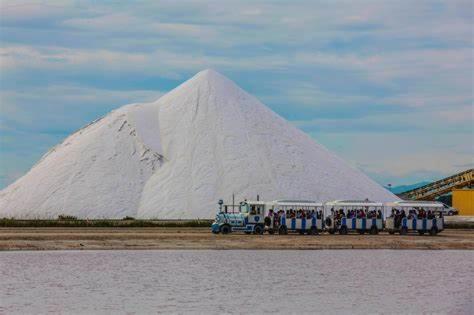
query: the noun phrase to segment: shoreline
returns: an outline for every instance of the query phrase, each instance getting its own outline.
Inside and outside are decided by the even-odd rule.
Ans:
[[[167,228],[163,227],[155,228],[87,228],[8,228],[2,227],[0,231],[0,251],[45,250],[214,250],[313,250],[336,249],[383,249],[448,250],[452,249],[461,250],[474,250],[474,229],[447,229],[433,237],[428,235],[420,236],[415,234],[406,236],[392,235],[382,232],[378,235],[361,235],[355,234],[343,235],[330,235],[325,233],[314,236],[294,234],[286,235],[247,235],[243,234],[215,235],[210,232],[209,228]]]

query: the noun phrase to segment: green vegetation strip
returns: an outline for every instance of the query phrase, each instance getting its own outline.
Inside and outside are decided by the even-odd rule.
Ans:
[[[44,220],[39,220],[35,219],[31,220],[21,220],[6,218],[0,219],[0,227],[118,227],[166,227],[210,227],[213,220],[140,220],[131,218],[123,219],[124,220],[116,219],[84,220],[72,218],[67,218]]]

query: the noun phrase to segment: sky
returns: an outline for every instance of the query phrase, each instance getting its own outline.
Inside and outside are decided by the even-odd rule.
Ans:
[[[381,184],[399,185],[437,179],[474,166],[473,53],[473,1],[404,0],[368,1],[38,1],[0,1],[0,190],[26,173],[47,150],[81,127],[116,108],[129,103],[153,101],[203,69],[212,68],[228,77],[286,119]]]

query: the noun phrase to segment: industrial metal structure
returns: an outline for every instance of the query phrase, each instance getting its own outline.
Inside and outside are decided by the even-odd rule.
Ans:
[[[454,190],[466,187],[472,187],[474,180],[474,169],[471,169],[464,171],[429,184],[418,188],[407,191],[399,195],[400,198],[407,200],[435,200],[435,198],[448,193]]]

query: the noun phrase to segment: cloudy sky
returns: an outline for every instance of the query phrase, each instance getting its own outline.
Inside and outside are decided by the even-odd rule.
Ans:
[[[473,166],[474,149],[473,108],[473,1],[402,1],[68,1],[0,1],[0,188],[4,187],[26,172],[48,149],[85,124],[124,104],[154,100],[202,69],[212,68],[227,76],[281,115],[382,184],[391,183],[395,185],[435,179]]]

